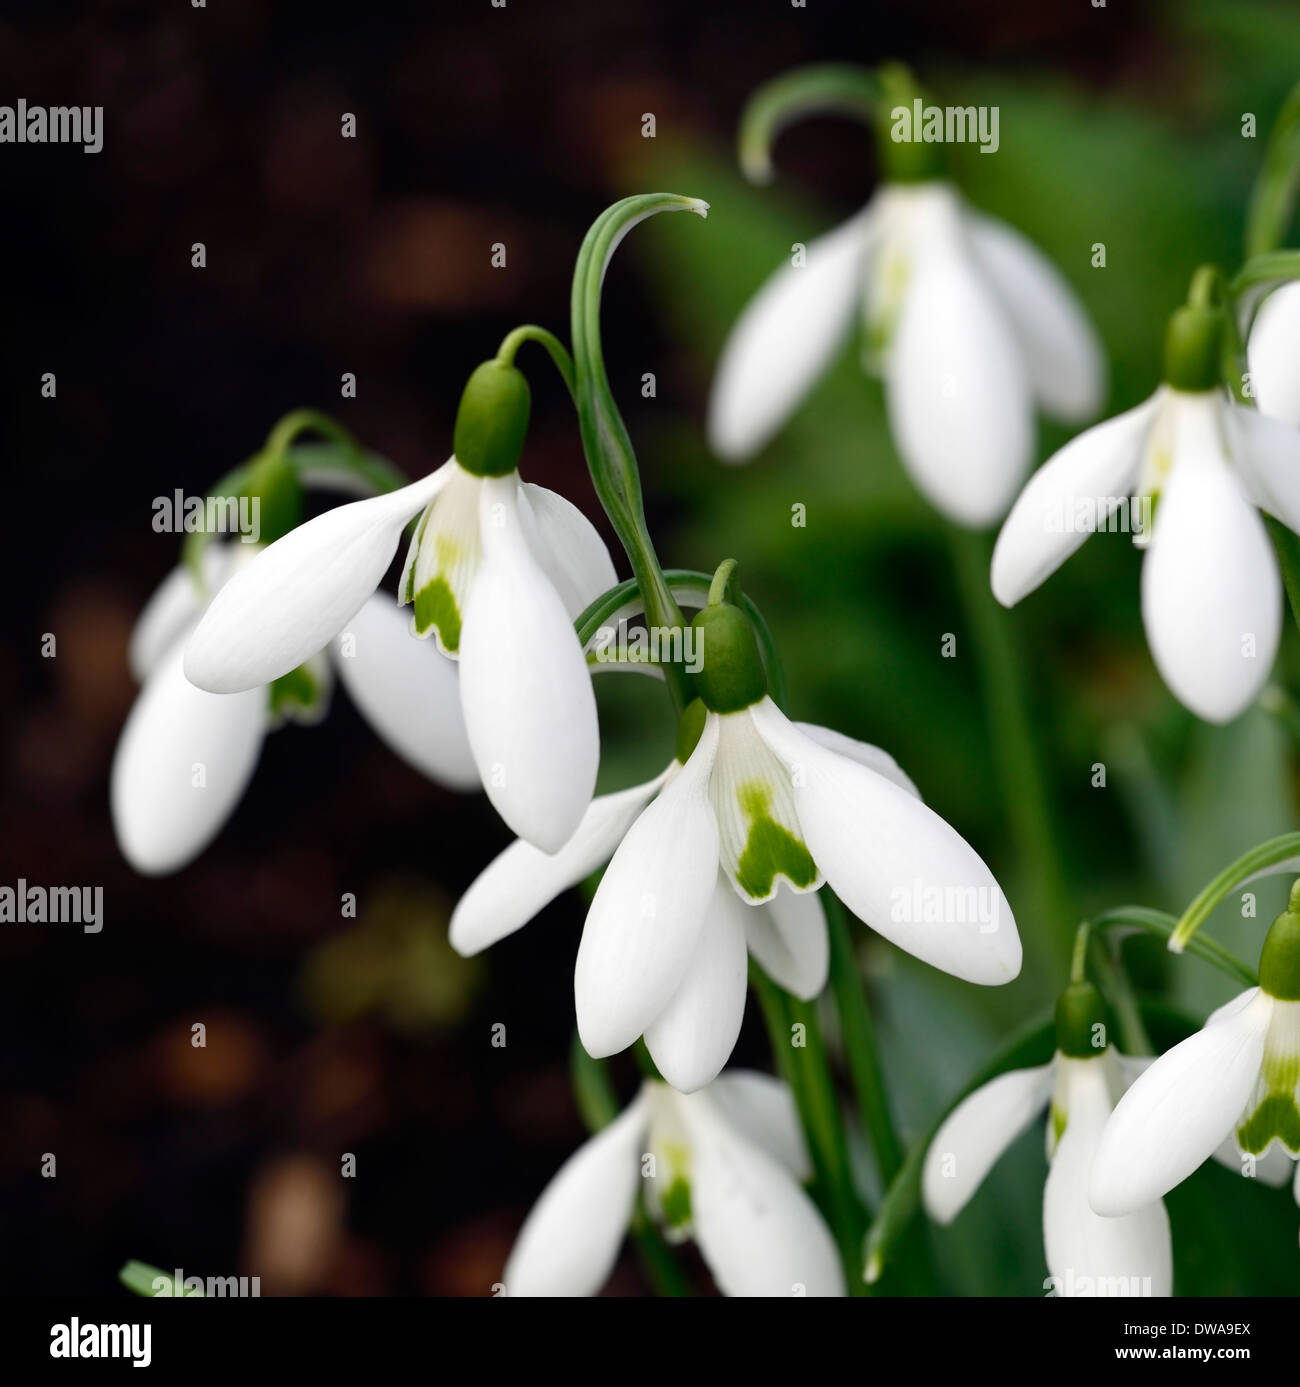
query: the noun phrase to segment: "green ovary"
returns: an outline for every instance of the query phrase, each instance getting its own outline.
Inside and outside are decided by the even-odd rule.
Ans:
[[[423,636],[432,628],[436,627],[444,650],[451,654],[458,650],[461,630],[461,617],[454,593],[444,578],[438,575],[415,594],[414,607],[416,632]]]
[[[816,879],[816,866],[806,846],[770,815],[772,792],[765,784],[758,783],[739,787],[738,796],[741,809],[748,821],[748,834],[745,847],[737,862],[736,879],[744,891],[753,898],[760,899],[772,895],[777,875],[783,875],[797,888],[809,887]]]

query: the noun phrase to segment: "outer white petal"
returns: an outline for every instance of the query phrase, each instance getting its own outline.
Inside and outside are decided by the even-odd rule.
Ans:
[[[1300,531],[1300,431],[1288,424],[1249,408],[1232,404],[1226,412],[1230,434],[1232,463],[1248,497],[1254,505],[1272,515],[1294,531]],[[1300,364],[1296,365],[1296,374],[1300,379]]]
[[[594,799],[570,840],[556,854],[547,854],[520,838],[510,845],[472,883],[453,911],[450,927],[450,942],[461,955],[474,955],[524,926],[557,895],[581,882],[612,856],[630,827],[664,782],[666,774],[653,781]]]
[[[695,1240],[720,1290],[727,1296],[844,1296],[843,1274],[834,1241],[811,1200],[782,1164],[727,1126],[713,1106],[709,1093],[680,1098],[683,1117],[692,1140],[691,1195]]]
[[[645,1043],[663,1078],[681,1093],[693,1092],[714,1080],[730,1057],[742,1026],[747,992],[747,958],[744,917],[749,911],[720,874],[699,935],[696,949],[671,1000],[644,1032]]]
[[[733,1069],[719,1076],[710,1087],[710,1096],[729,1125],[741,1135],[773,1156],[802,1182],[811,1176],[811,1165],[796,1104],[788,1085],[769,1075],[756,1071]]]
[[[185,676],[201,688],[218,693],[229,693],[270,683],[324,648],[354,615],[379,584],[394,555],[404,524],[430,501],[445,482],[446,466],[429,476],[395,492],[340,506],[296,528],[240,567],[214,599],[190,639],[185,654]]]
[[[1010,907],[988,867],[954,829],[921,802],[883,776],[822,747],[792,726],[767,698],[750,710],[762,736],[790,770],[803,837],[826,880],[854,914],[900,947],[931,964],[973,983],[996,984],[1009,981],[1019,973],[1022,950]],[[941,909],[926,910],[927,903],[937,902]]]
[[[347,691],[380,738],[404,760],[431,779],[464,791],[478,787],[480,783],[464,727],[455,662],[410,635],[408,616],[388,594],[373,594],[332,644],[333,662]]]
[[[826,984],[829,967],[829,938],[825,917],[818,893],[796,893],[783,883],[769,901],[747,908],[744,913],[745,930],[749,949],[762,967],[779,985],[803,1000],[811,1000],[821,994]]]
[[[845,340],[859,302],[859,286],[872,232],[869,208],[841,226],[808,244],[803,265],[786,264],[772,275],[737,320],[725,346],[716,371],[709,404],[708,435],[712,451],[726,461],[743,461],[756,454],[781,426],[834,357]]]
[[[174,568],[154,591],[141,611],[130,636],[128,648],[128,663],[133,676],[140,684],[198,618],[209,595],[224,583],[241,544],[210,544],[203,552],[202,566],[205,591],[201,591],[190,569],[185,564]]]
[[[230,695],[213,695],[189,684],[182,671],[182,644],[177,642],[148,678],[127,719],[115,751],[110,778],[110,802],[114,827],[121,852],[136,870],[147,875],[163,875],[178,870],[198,855],[219,831],[242,796],[258,760],[267,723],[267,691],[262,687]]]
[[[640,1155],[647,1124],[647,1102],[643,1093],[615,1120],[582,1145],[548,1184],[526,1220],[508,1260],[503,1277],[508,1296],[591,1296],[598,1292],[610,1274],[633,1212],[640,1178]]]
[[[1265,527],[1226,464],[1217,400],[1183,395],[1178,401],[1177,430],[1173,469],[1157,504],[1153,534],[1142,570],[1142,612],[1151,653],[1165,682],[1184,705],[1209,722],[1227,722],[1245,710],[1266,683],[1276,652],[1281,630],[1282,590],[1276,561]]]
[[[1101,1059],[1067,1060],[1067,1122],[1051,1163],[1044,1195],[1044,1233],[1048,1270],[1057,1281],[1060,1294],[1167,1296],[1172,1293],[1172,1252],[1168,1216],[1159,1197],[1121,1217],[1102,1217],[1093,1211],[1088,1201],[1089,1173],[1110,1112],[1110,1095]]]
[[[1266,298],[1260,307],[1251,331],[1247,349],[1248,365],[1258,407],[1264,413],[1292,426],[1300,426],[1300,283],[1292,282],[1277,289]]]
[[[1004,523],[994,549],[991,574],[992,589],[999,602],[1010,607],[1036,588],[1085,542],[1094,526],[1101,527],[1130,495],[1135,486],[1148,433],[1162,396],[1160,391],[1140,405],[1083,432],[1057,451],[1029,480]]]
[[[887,361],[885,379],[890,426],[898,453],[920,490],[948,519],[974,528],[993,524],[1005,513],[1029,465],[1033,442],[1033,409],[1026,368],[1008,320],[963,250],[946,244],[917,255],[915,278],[906,296]]]
[[[914,783],[889,753],[874,745],[859,741],[835,730],[811,723],[797,722],[794,726],[825,748],[856,761],[892,781],[906,791],[920,799],[921,795]]]
[[[1003,1073],[965,1097],[939,1128],[926,1154],[922,1175],[923,1198],[927,1214],[938,1223],[948,1225],[967,1203],[1000,1156],[1049,1101],[1057,1060],[1042,1066]]]
[[[546,851],[556,852],[570,839],[591,802],[599,758],[599,735],[595,699],[585,659],[565,607],[526,544],[519,519],[517,477],[484,479],[481,494],[483,558],[465,613],[460,645],[461,695],[469,741],[489,798],[512,831]]]
[[[1098,335],[1066,279],[1049,259],[1021,233],[998,219],[967,211],[965,223],[976,257],[993,284],[1019,340],[1032,387],[1045,412],[1065,422],[1077,422],[1093,416],[1101,406],[1105,387],[1105,363]]]
[[[606,545],[593,525],[579,509],[559,494],[534,484],[520,483],[532,522],[530,543],[534,542],[534,555],[550,578],[565,605],[571,619],[575,619],[592,601],[617,583],[617,576]]]
[[[1092,1171],[1089,1202],[1097,1213],[1111,1217],[1131,1212],[1159,1198],[1193,1172],[1215,1150],[1240,1117],[1258,1075],[1273,1001],[1254,988],[1238,999],[1239,1004],[1156,1060],[1119,1101],[1102,1137]]]
[[[683,768],[631,826],[601,880],[587,917],[576,960],[575,999],[578,1033],[589,1054],[599,1057],[621,1051],[637,1039],[669,1003],[693,957],[719,872],[718,831],[706,790],[718,739],[716,718],[709,717],[696,748]]]

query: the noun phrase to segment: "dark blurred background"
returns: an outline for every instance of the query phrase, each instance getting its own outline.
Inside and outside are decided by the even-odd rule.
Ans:
[[[136,611],[179,556],[175,537],[152,532],[153,497],[204,492],[294,406],[325,408],[414,478],[446,458],[463,379],[519,321],[567,332],[569,273],[586,226],[615,197],[663,188],[708,199],[711,218],[657,218],[625,243],[605,287],[605,335],[611,380],[639,449],[652,523],[665,562],[707,570],[732,553],[782,642],[796,714],[885,745],[1011,886],[1032,871],[1015,857],[972,658],[939,659],[942,632],[967,633],[944,530],[903,479],[884,428],[879,391],[847,357],[753,470],[727,473],[708,457],[701,430],[709,375],[728,323],[794,240],[807,240],[860,206],[875,184],[870,137],[852,124],[814,119],[782,137],[774,188],[747,189],[735,173],[733,129],[747,93],[783,68],[809,60],[911,60],[939,100],[1000,105],[1002,150],[987,160],[957,150],[956,174],[972,201],[1015,222],[1054,255],[1098,322],[1112,362],[1112,411],[1154,388],[1162,323],[1199,260],[1238,261],[1241,211],[1263,144],[1241,138],[1241,113],[1256,112],[1262,132],[1300,69],[1300,11],[1291,3],[1091,4],[701,0],[381,6],[235,0],[0,4],[0,103],[103,105],[104,150],[0,145],[5,604],[0,621],[0,880],[103,885],[106,923],[99,936],[55,926],[0,925],[0,1284],[10,1291],[109,1292],[130,1256],[198,1275],[261,1274],[264,1293],[487,1294],[530,1201],[583,1134],[566,1076],[581,900],[571,895],[484,958],[466,964],[445,943],[450,903],[508,837],[484,801],[433,788],[377,743],[340,691],[323,726],[276,733],[236,818],[199,862],[170,879],[142,880],[118,858],[107,814],[107,765],[134,693],[124,649]],[[1284,733],[1261,713],[1209,730],[1180,711],[1155,676],[1140,633],[1136,555],[1106,535],[1007,619],[1028,682],[1071,893],[1071,918],[1020,918],[1027,974],[994,995],[937,976],[868,938],[863,949],[904,1131],[919,1133],[998,1038],[1058,989],[1076,915],[1127,899],[1177,911],[1220,863],[1254,841],[1294,827],[1294,777]],[[1205,1170],[1171,1199],[1182,1291],[1296,1291],[1298,1213],[1290,1198]],[[1034,1129],[935,1251],[942,1282],[951,1291],[1041,1294],[1041,1130]],[[668,714],[650,681],[601,680],[605,789],[658,769],[671,742]],[[535,410],[523,471],[596,514],[569,401],[541,353],[525,350]],[[1227,994],[1216,974],[1135,949],[1141,981],[1199,1018]],[[1263,925],[1228,916],[1215,931],[1253,959]],[[768,1066],[753,1006],[736,1061]],[[634,1258],[624,1258],[612,1288],[644,1292]],[[792,502],[808,505],[808,529],[790,529]],[[356,1179],[339,1179],[341,1153],[356,1153]],[[358,919],[340,918],[342,893],[357,894]],[[340,399],[341,373],[357,374],[357,398]],[[1107,269],[1090,269],[1093,242],[1108,245]],[[1040,457],[1065,439],[1044,428]]]

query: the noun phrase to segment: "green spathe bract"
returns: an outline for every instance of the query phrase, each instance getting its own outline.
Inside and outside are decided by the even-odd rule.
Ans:
[[[530,392],[525,376],[512,365],[494,359],[479,365],[471,375],[462,395],[455,424],[453,445],[456,458],[467,471],[479,476],[505,476],[517,469],[527,432],[530,409]]]

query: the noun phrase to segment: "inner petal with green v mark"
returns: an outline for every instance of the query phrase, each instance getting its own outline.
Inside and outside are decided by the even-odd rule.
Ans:
[[[1265,1048],[1259,1078],[1236,1135],[1242,1150],[1257,1155],[1263,1153],[1275,1137],[1294,1155],[1300,1155],[1300,1109],[1296,1102],[1297,1086],[1300,1082],[1300,1003],[1276,1000],[1265,1043]]]
[[[480,480],[455,464],[449,481],[422,516],[411,542],[399,590],[400,601],[414,603],[414,633],[420,637],[435,636],[442,652],[455,656],[460,646],[462,616],[481,557],[479,526]]]
[[[1276,1092],[1268,1095],[1236,1133],[1241,1150],[1257,1155],[1262,1154],[1276,1137],[1294,1155],[1300,1155],[1300,1112],[1293,1092]]]
[[[719,716],[721,726],[718,750],[710,783],[710,794],[719,826],[721,863],[741,893],[754,903],[769,900],[776,892],[780,877],[801,891],[820,885],[821,878],[800,831],[788,772],[760,738],[747,711]]]

